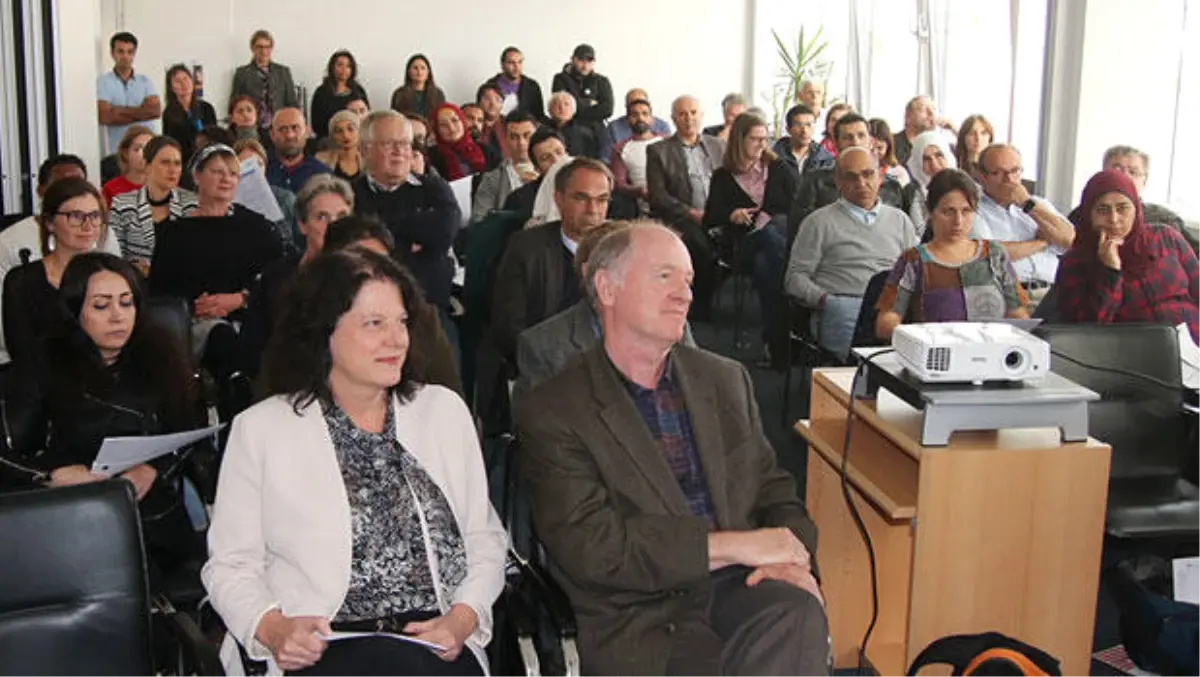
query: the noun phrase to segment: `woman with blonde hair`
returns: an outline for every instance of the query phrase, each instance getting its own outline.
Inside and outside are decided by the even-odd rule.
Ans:
[[[114,198],[122,194],[136,191],[146,183],[147,164],[142,155],[143,148],[155,135],[148,127],[141,125],[132,125],[126,131],[119,144],[116,156],[120,172],[118,176],[104,183],[102,191],[106,206],[111,208]]]
[[[359,148],[359,133],[360,119],[357,113],[349,110],[341,110],[334,114],[329,121],[329,132],[333,145],[330,149],[317,152],[315,157],[330,168],[335,176],[352,182],[361,174],[363,163]]]

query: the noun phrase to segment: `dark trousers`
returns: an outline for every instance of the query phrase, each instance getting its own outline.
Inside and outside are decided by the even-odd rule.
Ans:
[[[288,671],[289,675],[319,676],[330,675],[427,675],[448,676],[483,675],[484,671],[470,650],[465,647],[454,661],[446,662],[427,649],[412,643],[384,637],[364,637],[329,643],[319,661],[310,667],[297,671]],[[437,615],[429,612],[415,612],[395,617],[396,624],[401,627],[408,622],[426,620]],[[369,622],[361,627],[354,623],[334,624],[334,629],[364,631],[372,629]]]
[[[734,566],[713,572],[711,599],[708,611],[708,625],[692,628],[678,637],[667,666],[667,675],[819,675],[829,672],[830,646],[827,618],[819,601],[808,592],[779,581],[765,581],[754,587],[746,587],[745,580],[751,571],[748,567]]]
[[[705,317],[711,310],[716,284],[716,259],[710,239],[702,227],[685,218],[678,222],[671,224],[671,227],[679,233],[690,254],[694,271],[692,308],[701,317]]]
[[[748,233],[742,248],[743,264],[749,267],[754,288],[758,297],[763,326],[763,338],[773,356],[783,356],[786,351],[787,330],[786,321],[786,306],[783,289],[785,268],[788,254],[787,247],[787,216],[782,214],[775,217],[759,230]]]

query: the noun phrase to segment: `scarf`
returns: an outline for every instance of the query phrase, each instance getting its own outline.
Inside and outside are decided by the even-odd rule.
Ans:
[[[1135,209],[1134,224],[1119,249],[1122,274],[1129,278],[1141,278],[1153,265],[1154,257],[1150,250],[1150,237],[1143,219],[1143,206],[1132,180],[1123,173],[1113,170],[1106,170],[1093,175],[1084,188],[1081,201],[1080,216],[1073,247],[1082,260],[1099,262],[1098,251],[1100,234],[1092,225],[1092,211],[1101,197],[1114,192],[1121,193],[1133,202]]]
[[[431,120],[432,129],[437,140],[437,149],[444,162],[447,172],[446,180],[451,182],[467,175],[461,167],[464,162],[474,174],[486,170],[486,159],[482,149],[470,135],[464,113],[458,106],[448,103],[443,103],[434,110]],[[438,128],[437,121],[438,117],[443,110],[451,110],[459,119],[463,129],[463,134],[457,141],[451,142],[443,138]]]
[[[923,169],[923,156],[926,149],[930,146],[937,146],[942,152],[946,168],[957,168],[957,163],[955,157],[945,136],[939,130],[931,130],[921,134],[914,140],[911,153],[907,163],[907,168],[912,178],[918,185],[924,193],[933,177],[925,173]]]

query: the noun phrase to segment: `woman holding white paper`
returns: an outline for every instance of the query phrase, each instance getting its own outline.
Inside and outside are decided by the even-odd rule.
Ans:
[[[430,331],[436,311],[425,302],[414,279],[391,259],[360,247],[321,255],[303,267],[290,288],[265,355],[264,376],[271,397],[236,417],[224,456],[209,535],[210,558],[201,574],[212,603],[229,629],[221,652],[228,671],[241,671],[238,642],[252,659],[269,661],[268,670],[298,674],[483,675],[487,661],[482,650],[491,639],[491,609],[503,586],[507,537],[491,505],[475,427],[465,403],[449,389],[424,383],[424,359],[409,336]],[[381,630],[440,645],[439,652],[384,636],[326,642],[329,632]]]
[[[5,384],[4,431],[0,471],[24,484],[55,487],[107,480],[90,471],[105,437],[151,435],[197,428],[193,381],[183,348],[141,315],[144,294],[141,276],[130,263],[108,253],[87,253],[74,257],[63,272],[59,295],[64,312],[64,324],[49,335],[30,358],[17,364]],[[169,568],[171,560],[202,556],[204,546],[190,526],[178,492],[163,477],[175,463],[174,455],[150,463],[138,465],[118,475],[133,485],[140,504],[148,555],[154,571]]]

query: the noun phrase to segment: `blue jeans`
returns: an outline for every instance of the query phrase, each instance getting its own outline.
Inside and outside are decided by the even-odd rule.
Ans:
[[[786,315],[787,311],[784,297],[783,280],[787,257],[787,214],[778,214],[760,229],[747,234],[742,249],[743,265],[749,265],[754,288],[759,300],[763,326],[763,337],[773,356],[783,356],[787,337]]]

